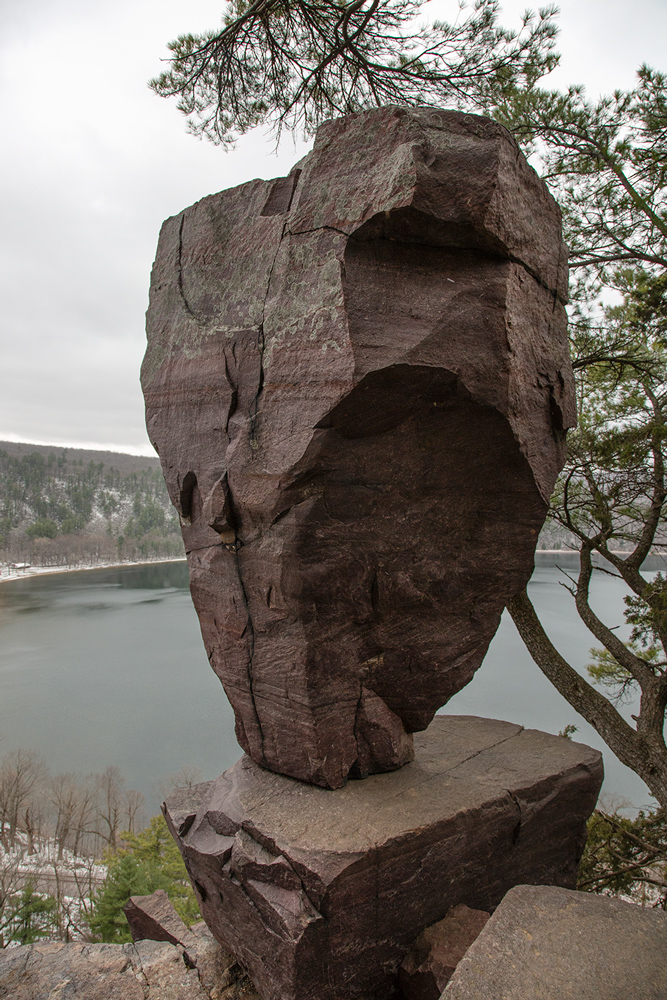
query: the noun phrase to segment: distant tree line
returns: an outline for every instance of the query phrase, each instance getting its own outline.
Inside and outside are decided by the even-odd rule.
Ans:
[[[0,761],[0,845],[4,852],[11,852],[19,842],[24,843],[28,855],[34,854],[38,844],[49,838],[55,842],[59,858],[68,850],[74,854],[100,857],[105,849],[117,847],[121,830],[136,831],[143,821],[144,796],[139,792],[125,787],[125,781],[118,767],[108,767],[102,774],[92,773],[84,776],[71,773],[51,774],[42,755],[34,751],[19,748],[4,755]]]
[[[75,565],[113,561],[131,561],[182,556],[178,519],[170,503],[160,470],[149,468],[123,475],[115,468],[102,462],[84,464],[74,450],[44,455],[36,452],[15,457],[0,449],[0,560],[7,562],[30,562],[37,565]]]
[[[109,767],[101,774],[78,775],[71,773],[51,774],[43,757],[34,751],[19,748],[5,754],[0,761],[0,948],[15,943],[25,944],[43,937],[65,940],[89,936],[96,893],[103,889],[106,871],[102,863],[104,852],[118,848],[122,829],[138,830],[143,822],[143,794],[127,788],[118,767]]]

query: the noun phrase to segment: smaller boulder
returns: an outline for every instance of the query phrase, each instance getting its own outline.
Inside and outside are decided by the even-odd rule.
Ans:
[[[189,947],[196,950],[197,938],[185,924],[176,911],[164,890],[158,890],[149,895],[143,896],[132,896],[125,905],[124,910],[134,942],[145,940],[162,941],[181,946],[187,951]]]
[[[136,946],[145,941],[166,942],[176,947],[187,968],[195,969],[200,983],[211,1000],[258,1000],[254,986],[233,955],[215,940],[203,921],[189,929],[179,916],[164,890],[157,890],[149,896],[131,896],[124,910]],[[167,962],[165,969],[173,979],[174,968]],[[174,962],[171,954],[169,961]]]
[[[438,1000],[464,954],[483,929],[490,916],[487,912],[470,908],[462,903],[451,908],[443,919],[425,929],[417,938],[408,952],[399,970],[399,979],[402,990],[407,1000]]]
[[[458,966],[443,994],[442,1000],[497,1000],[664,1000],[667,996],[667,914],[610,897],[555,887],[554,886],[515,886],[505,896]]]

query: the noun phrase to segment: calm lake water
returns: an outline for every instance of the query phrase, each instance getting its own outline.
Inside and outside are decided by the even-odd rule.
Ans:
[[[119,766],[129,786],[142,790],[152,811],[157,810],[160,783],[184,766],[199,768],[204,778],[214,778],[241,755],[234,735],[233,714],[217,678],[208,665],[188,587],[185,562],[34,577],[0,585],[0,754],[20,746],[42,751],[52,771],[102,771],[110,764]],[[606,770],[605,794],[638,807],[651,802],[647,787],[614,757],[594,731],[574,711],[542,675],[525,650],[507,614],[482,665],[471,684],[447,703],[447,712],[500,718],[557,734],[569,723],[579,727],[575,739],[603,750]],[[574,612],[572,597],[559,583],[565,579],[556,567],[538,567],[530,585],[531,596],[552,640],[572,665],[583,672],[593,640]],[[610,626],[623,623],[623,588],[616,579],[595,573],[592,604]],[[630,704],[620,709],[627,717],[634,709]]]

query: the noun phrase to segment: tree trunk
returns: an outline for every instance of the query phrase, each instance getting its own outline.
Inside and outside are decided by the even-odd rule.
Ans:
[[[527,594],[524,590],[506,605],[522,639],[536,664],[574,709],[596,730],[619,759],[642,778],[663,809],[667,809],[667,749],[650,743],[637,733],[622,717],[609,701],[586,681],[557,651],[546,634]]]

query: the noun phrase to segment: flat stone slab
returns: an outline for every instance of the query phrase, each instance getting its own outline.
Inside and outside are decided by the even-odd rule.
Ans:
[[[667,995],[667,914],[612,898],[548,886],[521,885],[510,890],[460,963],[442,995],[442,1000],[615,1000],[664,1000]]]
[[[513,724],[471,717],[439,716],[415,741],[415,759],[398,771],[372,776],[331,791],[266,771],[246,756],[215,781],[169,799],[164,809],[199,898],[202,914],[213,934],[245,965],[264,1000],[388,1000],[399,995],[398,968],[415,938],[460,902],[479,910],[493,910],[511,886],[528,882],[573,886],[584,841],[586,820],[593,809],[602,779],[601,755],[588,747]]]

